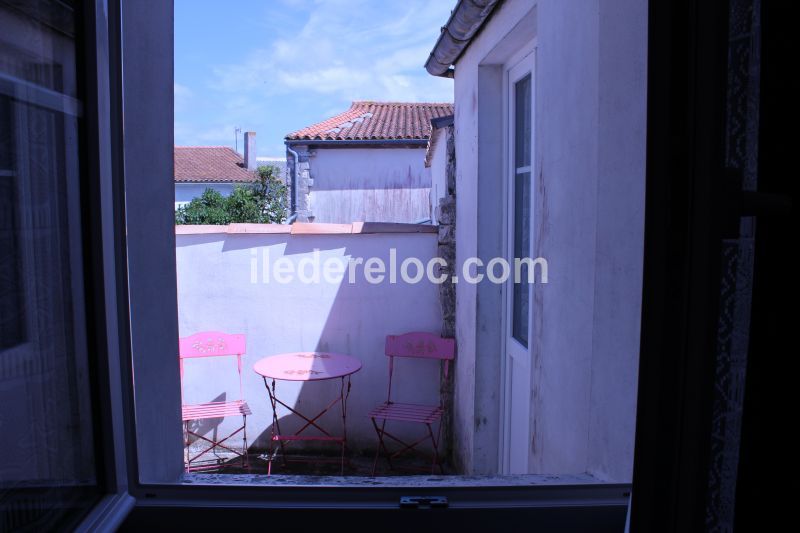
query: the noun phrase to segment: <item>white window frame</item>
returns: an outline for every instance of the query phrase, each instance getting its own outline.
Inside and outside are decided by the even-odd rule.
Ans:
[[[515,124],[514,93],[515,83],[530,74],[531,82],[532,129],[531,136],[531,168],[535,168],[536,154],[536,80],[535,57],[537,41],[535,38],[512,56],[503,67],[503,104],[504,122],[503,135],[504,157],[503,175],[504,225],[503,254],[507,259],[513,256],[514,240],[514,195],[512,173],[516,172],[514,162],[514,130]],[[512,277],[506,284],[504,292],[501,346],[501,437],[498,449],[500,470],[504,474],[519,473],[520,467],[514,468],[512,464],[512,442],[511,369],[509,350],[527,351],[529,372],[531,353],[531,337],[533,333],[533,323],[530,305],[532,301],[532,286],[529,286],[528,339],[528,346],[524,347],[513,338],[511,318],[513,313],[513,264]],[[534,215],[533,210],[535,189],[531,184],[531,210],[529,220],[531,226],[529,230],[532,251],[534,238],[533,225]],[[527,411],[527,423],[523,432],[529,434],[530,410]],[[523,468],[527,470],[527,460]]]

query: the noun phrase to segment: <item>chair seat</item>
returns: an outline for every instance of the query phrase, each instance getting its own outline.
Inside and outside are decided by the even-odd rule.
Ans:
[[[393,420],[423,423],[432,423],[437,421],[442,415],[443,411],[441,407],[437,406],[414,404],[387,402],[372,410],[369,414],[370,418],[389,420]]]
[[[182,405],[182,421],[218,418],[237,415],[252,415],[251,411],[246,401],[242,400],[237,401],[213,402],[198,404]]]

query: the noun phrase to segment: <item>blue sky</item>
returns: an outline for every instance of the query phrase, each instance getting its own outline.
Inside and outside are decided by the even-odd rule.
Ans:
[[[216,0],[175,0],[175,144],[180,145],[222,145],[234,147],[234,127],[257,132],[257,151],[259,156],[281,156],[285,153],[283,138],[286,134],[346,110],[352,100],[416,101],[449,102],[453,100],[452,80],[429,76],[423,66],[456,0],[237,0],[229,3]]]

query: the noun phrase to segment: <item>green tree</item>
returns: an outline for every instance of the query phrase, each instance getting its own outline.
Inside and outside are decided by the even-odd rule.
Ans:
[[[189,204],[177,208],[175,215],[176,224],[200,224],[223,225],[231,223],[283,223],[286,218],[288,188],[280,176],[280,170],[274,166],[262,166],[257,169],[257,178],[253,183],[235,186],[230,196],[225,197],[215,190],[207,188],[200,197],[193,199]]]

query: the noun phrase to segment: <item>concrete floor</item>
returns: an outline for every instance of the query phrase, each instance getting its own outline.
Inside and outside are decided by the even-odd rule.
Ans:
[[[290,453],[286,457],[287,461],[283,461],[279,454],[273,461],[271,474],[292,475],[333,476],[341,475],[348,476],[372,476],[374,455],[353,455],[345,457],[344,468],[338,455],[329,455]],[[375,476],[442,475],[448,475],[453,473],[449,465],[443,463],[441,471],[438,467],[432,471],[431,460],[420,455],[416,456],[408,455],[393,460],[391,470],[385,458],[379,458]],[[249,468],[242,467],[242,458],[218,456],[220,466],[213,470],[205,470],[204,473],[239,475],[244,474],[262,475],[267,474],[268,462],[266,455],[248,454]]]
[[[379,459],[375,477],[371,474],[374,455],[352,455],[346,459],[343,473],[338,456],[328,455],[293,454],[287,458],[309,460],[302,462],[283,462],[280,456],[273,461],[272,475],[267,476],[268,461],[260,454],[249,454],[249,468],[242,468],[241,458],[220,457],[221,466],[217,469],[185,474],[181,483],[195,485],[280,486],[333,486],[354,487],[373,486],[441,487],[490,486],[588,485],[606,482],[587,473],[555,475],[549,474],[503,475],[484,476],[480,475],[463,475],[457,472],[448,464],[443,464],[443,474],[437,471],[431,475],[430,462],[419,455],[409,455],[393,461],[394,469],[389,469],[385,458]]]

